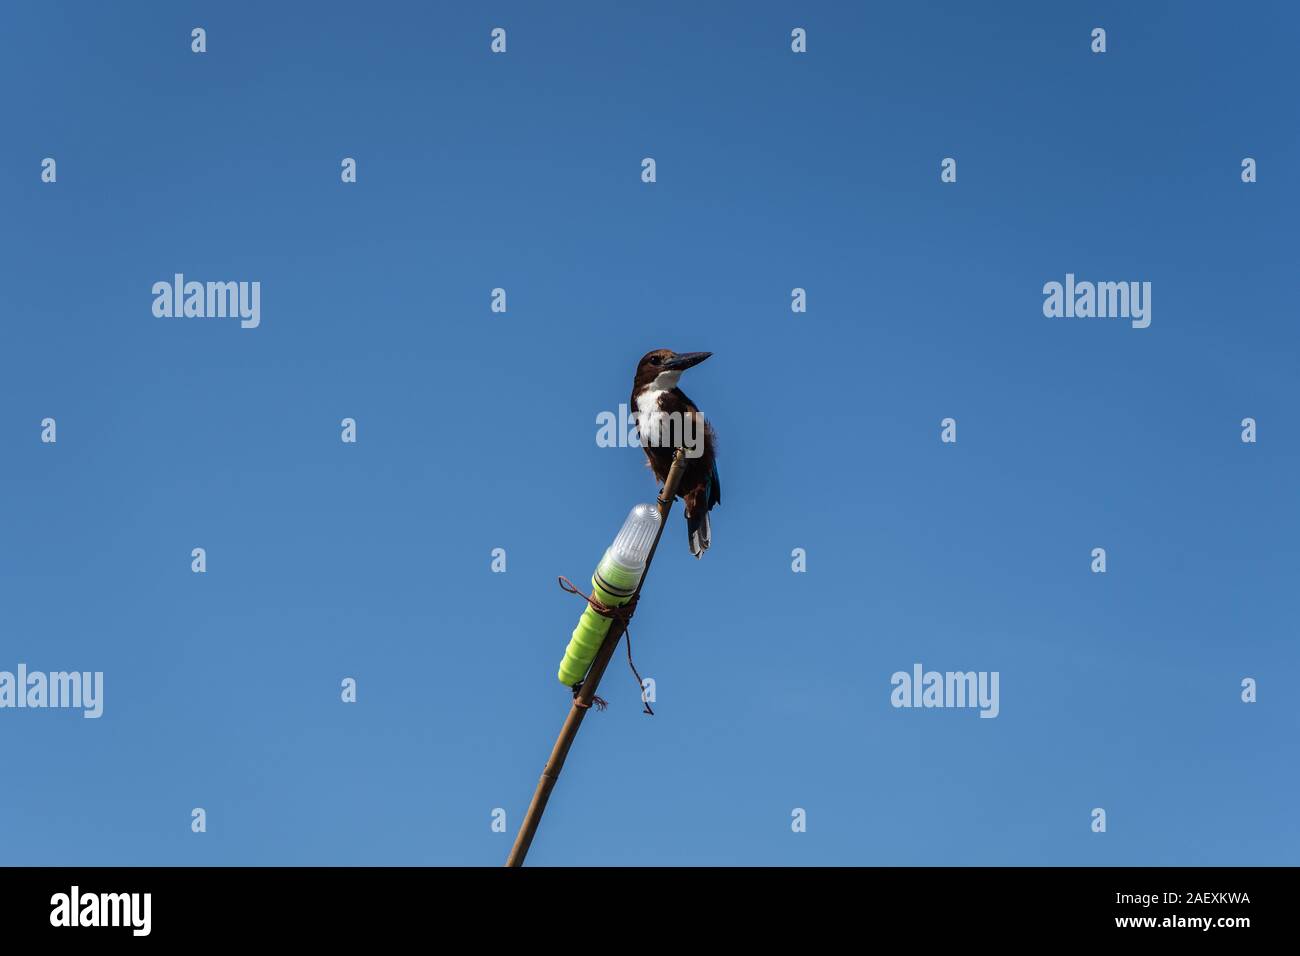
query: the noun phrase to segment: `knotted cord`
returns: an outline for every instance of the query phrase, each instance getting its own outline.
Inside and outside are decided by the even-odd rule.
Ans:
[[[621,625],[626,638],[626,647],[628,664],[636,680],[645,713],[652,716],[654,712],[646,700],[644,682],[634,664],[632,654],[629,624],[639,598],[639,594],[634,594],[627,604],[615,607],[608,606],[592,595],[585,594],[566,577],[561,575],[558,579],[559,586],[565,591],[583,598],[596,613],[611,620],[616,625]],[[571,687],[577,706],[585,708],[591,706],[580,703],[580,691],[584,681],[579,681]],[[608,703],[598,696],[593,695],[592,702],[600,710],[605,710]]]

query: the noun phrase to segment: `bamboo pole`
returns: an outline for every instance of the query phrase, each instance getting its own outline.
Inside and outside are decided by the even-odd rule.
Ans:
[[[523,863],[571,747],[609,662],[626,628],[626,623],[615,620],[597,653],[566,718],[540,779],[506,863],[506,867],[520,867]],[[670,512],[685,465],[684,449],[679,447],[657,501],[660,521],[655,539],[647,556],[646,566],[633,598],[638,597],[647,576]]]

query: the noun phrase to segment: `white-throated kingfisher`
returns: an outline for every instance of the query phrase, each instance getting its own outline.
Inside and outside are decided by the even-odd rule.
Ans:
[[[647,353],[637,365],[630,405],[636,419],[643,449],[656,478],[662,483],[666,481],[678,446],[686,449],[684,471],[676,494],[684,503],[691,554],[699,559],[712,542],[709,512],[720,500],[720,483],[715,461],[716,436],[702,413],[677,385],[683,372],[710,357],[710,352],[677,353],[667,349],[658,349]]]

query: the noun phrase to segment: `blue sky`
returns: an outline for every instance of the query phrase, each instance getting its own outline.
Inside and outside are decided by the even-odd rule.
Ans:
[[[72,4],[0,10],[5,146],[0,152],[4,313],[0,328],[0,669],[104,671],[105,714],[0,709],[0,862],[22,864],[500,864],[569,704],[554,673],[582,605],[554,585],[558,573],[584,583],[630,506],[656,493],[639,449],[596,447],[596,415],[627,400],[636,358],[656,346],[716,353],[681,382],[718,428],[723,495],[708,556],[692,561],[675,511],[632,628],[638,668],[657,682],[657,717],[643,716],[621,653],[602,686],[611,709],[586,721],[528,860],[534,864],[1299,864],[1295,614],[1298,446],[1295,319],[1296,13],[1290,5],[1098,4],[555,4]],[[890,707],[890,675],[919,661],[928,669],[1000,672],[1000,715]],[[262,324],[153,317],[151,285],[180,271],[193,280],[260,280]],[[1153,324],[1044,318],[1042,286],[1065,277],[1153,283]],[[508,53],[488,53],[494,26],[508,30]],[[792,27],[808,29],[808,54],[790,52]],[[939,442],[940,419],[958,420],[957,444]],[[207,28],[208,53],[190,53],[192,27]],[[357,158],[358,183],[340,183],[342,157]],[[508,313],[489,312],[491,288],[507,289]],[[808,313],[790,312],[791,288],[807,288]],[[943,157],[958,159],[958,182],[938,181]],[[1108,550],[1107,574],[1089,572],[1092,548]],[[340,442],[341,418],[357,419],[358,443]],[[44,417],[57,418],[58,444],[40,443]],[[1245,156],[1258,159],[1259,182],[1240,182]],[[356,705],[338,699],[346,676],[359,681]],[[1239,441],[1245,416],[1258,420],[1258,443]],[[190,573],[193,547],[207,549],[208,572]],[[1089,52],[1095,26],[1108,30],[1108,52]],[[657,183],[639,181],[644,156],[657,159]],[[207,810],[208,833],[190,832],[193,807]],[[1107,833],[1090,832],[1092,808],[1107,809]],[[807,573],[791,573],[791,549],[807,549]],[[1239,699],[1245,676],[1258,680],[1258,703]],[[57,159],[58,182],[39,181],[45,156]],[[490,831],[495,807],[506,809],[509,834]],[[496,547],[507,549],[508,573],[490,573]]]

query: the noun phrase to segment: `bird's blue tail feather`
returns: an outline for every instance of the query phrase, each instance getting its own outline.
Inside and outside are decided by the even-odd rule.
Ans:
[[[702,497],[706,505],[687,517],[688,540],[691,553],[698,559],[711,544],[711,526],[708,513],[714,505],[720,503],[720,482],[715,464]]]

